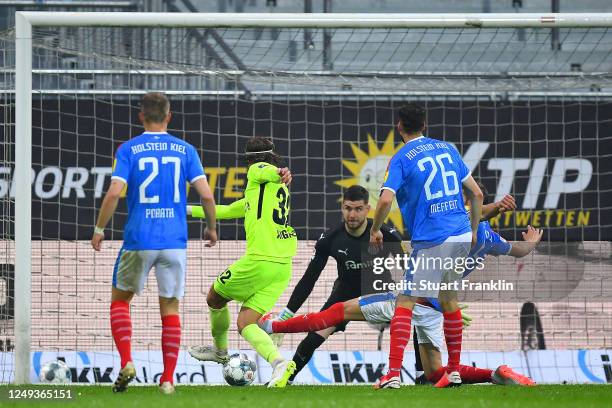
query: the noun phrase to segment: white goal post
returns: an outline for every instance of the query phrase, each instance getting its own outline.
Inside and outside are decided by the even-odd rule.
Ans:
[[[294,28],[483,28],[547,28],[612,27],[612,13],[550,14],[339,14],[314,14],[282,13],[277,14],[209,13],[173,13],[37,12],[17,12],[15,17],[16,25],[15,102],[15,171],[14,178],[16,187],[15,206],[15,324],[14,380],[16,384],[28,383],[30,378],[31,328],[31,298],[32,242],[31,183],[32,149],[32,27],[85,27],[100,26],[109,27],[194,28],[269,28],[273,27]]]

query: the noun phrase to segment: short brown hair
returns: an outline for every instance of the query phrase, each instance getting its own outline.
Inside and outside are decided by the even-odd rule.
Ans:
[[[365,204],[368,204],[369,198],[369,192],[363,186],[357,185],[353,185],[344,191],[343,197],[343,201],[358,201],[363,200]]]
[[[151,123],[163,123],[170,110],[170,102],[164,94],[157,92],[151,92],[144,95],[141,101],[141,110],[143,113],[145,121]]]

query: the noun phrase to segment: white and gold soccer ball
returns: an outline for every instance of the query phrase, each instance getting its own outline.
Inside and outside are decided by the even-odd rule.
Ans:
[[[44,364],[41,368],[39,375],[39,379],[41,383],[52,384],[66,384],[72,382],[72,374],[70,369],[64,361],[58,360],[56,361],[51,361]]]
[[[236,386],[245,386],[251,384],[255,378],[256,364],[249,356],[243,353],[237,353],[230,356],[228,362],[223,367],[223,374],[224,378],[229,385]]]

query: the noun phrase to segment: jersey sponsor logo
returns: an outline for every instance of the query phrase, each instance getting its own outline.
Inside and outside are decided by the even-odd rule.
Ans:
[[[295,231],[279,230],[277,230],[277,239],[290,239],[294,237],[297,237],[297,235]]]
[[[371,268],[374,266],[374,261],[361,262],[357,262],[352,260],[349,260],[345,261],[345,269],[350,270],[358,270],[362,269]]]
[[[346,256],[348,256],[348,248],[345,250],[338,249],[338,253],[341,253],[345,255]]]

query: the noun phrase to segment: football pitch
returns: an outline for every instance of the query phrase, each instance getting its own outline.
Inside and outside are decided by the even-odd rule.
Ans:
[[[113,394],[108,386],[88,386],[45,388],[43,389],[69,389],[73,394],[74,399],[61,401],[8,401],[8,391],[26,387],[2,387],[0,406],[56,406],[63,403],[67,407],[115,407],[119,408],[210,407],[220,408],[231,407],[248,407],[259,408],[284,407],[292,408],[305,407],[419,407],[494,407],[498,408],[511,407],[523,408],[528,407],[600,407],[609,406],[612,396],[612,387],[607,385],[545,385],[533,387],[510,387],[479,385],[466,386],[450,389],[436,389],[426,386],[406,386],[399,390],[384,390],[376,391],[368,386],[293,386],[282,389],[269,389],[259,386],[242,387],[200,386],[189,386],[177,387],[175,394],[168,396],[161,395],[155,387],[132,387],[124,394]],[[43,388],[30,386],[29,388]]]

